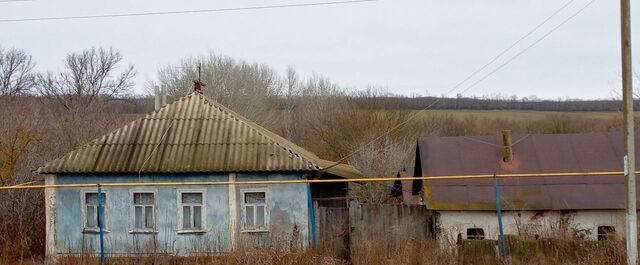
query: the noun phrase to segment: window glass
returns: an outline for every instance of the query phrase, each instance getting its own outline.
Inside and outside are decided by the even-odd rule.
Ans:
[[[97,193],[85,193],[85,202],[88,204],[96,204],[98,203],[97,198]]]
[[[145,228],[152,228],[154,227],[153,220],[153,207],[151,206],[146,206],[145,209]]]
[[[193,206],[193,214],[194,222],[193,226],[196,228],[202,228],[201,219],[201,207],[199,206]]]
[[[143,228],[143,208],[141,207],[135,207],[135,227],[138,228]]]
[[[481,228],[468,228],[467,231],[467,239],[483,240],[485,237],[484,230]]]
[[[202,202],[202,193],[182,193],[182,203],[188,203],[201,204]]]
[[[186,229],[192,228],[191,225],[191,211],[189,206],[184,206],[183,209],[183,228]]]
[[[246,193],[245,194],[245,203],[265,203],[266,199],[266,195],[265,192],[248,192]]]
[[[97,193],[85,193],[85,202],[86,204],[90,204],[97,205],[98,203],[98,198]],[[103,192],[102,203],[105,204],[106,202],[106,197],[105,199],[104,194]]]
[[[265,220],[265,216],[264,206],[257,206],[256,209],[256,221],[255,226],[258,227],[263,227],[265,223],[264,220]]]
[[[153,204],[154,202],[154,194],[152,193],[134,193],[134,204]]]
[[[254,206],[246,206],[246,224],[247,228],[253,228],[254,226]]]
[[[598,234],[597,237],[599,241],[616,239],[615,238],[616,234],[615,231],[615,227],[611,226],[598,226],[597,229]]]
[[[87,206],[86,209],[86,227],[93,228],[93,227],[97,227],[96,220],[96,207],[92,206]]]

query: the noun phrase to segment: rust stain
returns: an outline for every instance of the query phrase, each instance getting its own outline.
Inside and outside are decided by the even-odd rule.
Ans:
[[[503,172],[510,173],[515,173],[520,171],[521,163],[521,162],[518,155],[514,153],[512,156],[512,160],[511,162],[507,162],[503,161],[502,156],[497,157],[496,160],[497,160],[499,165]]]

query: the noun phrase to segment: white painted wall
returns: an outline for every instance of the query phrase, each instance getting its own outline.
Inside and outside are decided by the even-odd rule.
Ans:
[[[578,233],[588,239],[597,240],[597,226],[614,226],[618,236],[622,236],[624,231],[624,210],[581,210],[567,213],[563,213],[559,211],[509,211],[503,212],[504,234],[509,235],[537,235],[545,237],[561,234],[561,221],[565,220],[569,231]],[[438,211],[437,224],[439,230],[437,237],[441,242],[455,244],[458,234],[462,234],[462,239],[466,239],[466,228],[482,228],[485,233],[486,239],[497,239],[499,234],[498,222],[496,212],[486,211]]]

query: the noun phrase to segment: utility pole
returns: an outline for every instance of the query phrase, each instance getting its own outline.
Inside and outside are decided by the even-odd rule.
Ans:
[[[626,155],[624,159],[626,188],[626,239],[627,261],[627,265],[637,265],[638,252],[637,243],[636,179],[635,178],[635,146],[634,139],[635,135],[634,128],[634,113],[632,83],[632,66],[630,18],[630,0],[621,0],[620,4],[621,10],[621,52],[623,91],[623,110],[625,151]]]

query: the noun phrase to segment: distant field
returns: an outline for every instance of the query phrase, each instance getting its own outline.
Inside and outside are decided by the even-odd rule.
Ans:
[[[569,117],[599,119],[609,119],[623,116],[621,112],[559,112],[543,111],[509,110],[426,110],[421,113],[421,115],[451,115],[455,117],[464,118],[497,118],[515,120],[538,120],[547,118],[550,115],[565,115]]]

